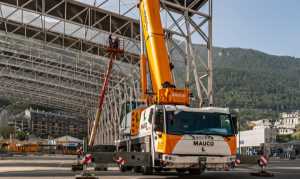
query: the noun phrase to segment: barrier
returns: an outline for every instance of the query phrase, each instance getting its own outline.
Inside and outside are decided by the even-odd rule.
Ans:
[[[93,154],[86,154],[80,162],[80,164],[84,165],[83,166],[83,170],[81,174],[82,175],[77,175],[76,174],[75,179],[98,179],[98,177],[94,176],[94,174],[88,172],[87,170],[87,166],[92,163],[93,158],[92,155]]]
[[[259,160],[258,158],[257,163],[261,169],[259,172],[251,173],[249,173],[253,176],[264,177],[273,177],[274,175],[274,174],[267,171],[264,169],[267,167],[268,161],[268,157],[267,157],[264,155],[260,155]]]

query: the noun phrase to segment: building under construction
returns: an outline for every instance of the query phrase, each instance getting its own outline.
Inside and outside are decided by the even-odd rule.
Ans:
[[[107,49],[108,44],[107,39],[110,34],[119,38],[123,45],[124,53],[118,57],[113,67],[99,127],[96,143],[111,144],[119,137],[120,118],[126,104],[136,101],[140,95],[139,62],[140,40],[140,24],[136,17],[138,17],[137,5],[135,0],[110,0],[89,2],[64,0],[0,0],[0,80],[1,84],[0,89],[1,96],[25,101],[32,104],[44,105],[52,108],[56,108],[88,120],[90,125],[94,118],[97,106],[99,94],[98,93],[103,84],[109,56]],[[184,78],[175,80],[177,86],[187,86],[193,89],[193,104],[197,106],[204,104],[213,104],[212,77],[212,0],[191,0],[183,1],[161,0],[162,7],[161,11],[167,40],[166,41],[171,61],[175,66],[173,72],[175,77],[180,76]],[[202,44],[206,47],[205,58],[199,57],[194,55],[193,43]]]
[[[23,131],[32,135],[36,137],[44,139],[55,138],[67,135],[73,136],[78,138],[82,138],[86,137],[87,131],[87,121],[82,119],[82,118],[77,116],[73,116],[67,113],[57,112],[48,112],[40,110],[28,109],[16,115],[12,118],[8,118],[8,126],[13,127],[15,131]]]

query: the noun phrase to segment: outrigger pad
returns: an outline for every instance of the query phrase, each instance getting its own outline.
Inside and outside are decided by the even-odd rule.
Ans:
[[[259,171],[261,172],[251,173],[249,174],[253,176],[264,177],[274,177],[274,174],[266,171]]]

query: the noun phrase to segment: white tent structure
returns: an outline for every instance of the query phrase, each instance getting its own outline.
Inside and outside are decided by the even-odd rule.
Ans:
[[[84,141],[77,138],[70,136],[63,136],[55,139],[54,140],[56,144],[56,145],[60,144],[64,146],[77,146],[78,144],[82,144],[83,142]]]

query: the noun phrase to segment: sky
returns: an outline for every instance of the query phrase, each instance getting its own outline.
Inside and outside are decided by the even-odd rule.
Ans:
[[[213,3],[214,12],[213,23],[213,40],[214,46],[225,47],[235,47],[256,49],[270,54],[279,55],[295,56],[300,58],[300,0],[214,0]],[[122,6],[128,5],[130,7],[135,0],[121,0]],[[77,0],[86,3],[93,3],[95,0]],[[107,8],[117,7],[118,5],[108,4]],[[105,0],[97,0],[98,4]],[[114,0],[110,0],[111,3]]]
[[[270,54],[279,55],[284,55],[300,57],[300,0],[214,0],[214,15],[213,20],[214,24],[213,29],[214,46],[227,47],[236,47],[256,49]]]

